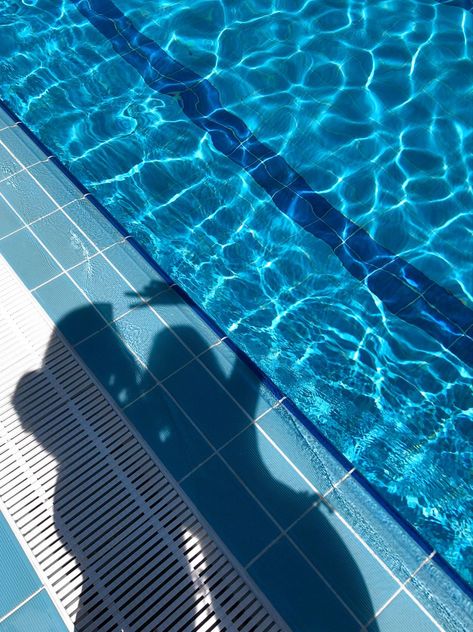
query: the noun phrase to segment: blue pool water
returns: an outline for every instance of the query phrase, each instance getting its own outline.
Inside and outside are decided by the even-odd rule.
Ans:
[[[463,3],[404,2],[213,0],[175,3],[156,0],[91,1],[0,1],[1,95],[152,254],[311,419],[468,581],[472,581],[473,396],[471,386],[473,360],[466,339],[451,323],[456,316],[473,310],[472,127],[472,16]],[[337,234],[348,241],[350,222],[366,236],[362,252],[389,252],[414,274],[425,274],[446,317],[428,321],[401,301],[404,285],[387,289],[385,276],[373,285],[373,275],[357,274],[352,263],[322,231],[307,230],[297,209],[270,189],[270,183],[219,144],[214,109],[199,105],[204,122],[193,112],[172,81],[164,86],[148,76],[141,60],[170,60],[207,81],[225,112],[224,129],[233,121],[239,142],[248,131],[278,159],[277,179],[295,173],[316,197],[316,208],[334,209]],[[143,39],[132,40],[141,59],[128,58],[115,35],[122,29],[131,36],[124,22],[113,23],[114,7],[127,14],[136,31],[157,43],[154,49]],[[461,323],[467,335],[472,332],[467,320]],[[109,16],[103,23],[94,8]],[[177,65],[168,73],[176,79]]]

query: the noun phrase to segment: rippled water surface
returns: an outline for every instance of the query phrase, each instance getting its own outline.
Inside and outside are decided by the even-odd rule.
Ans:
[[[68,0],[0,1],[0,75],[2,96],[169,272],[257,362],[345,454],[468,581],[472,582],[473,554],[473,421],[472,370],[422,330],[393,316],[369,290],[346,271],[328,247],[280,213],[263,190],[235,164],[217,152],[207,135],[186,118],[175,99],[155,93]],[[194,0],[190,2],[118,0],[115,4],[175,59],[211,81],[219,91],[223,107],[241,117],[258,138],[280,154],[318,192],[383,245],[403,257],[473,308],[473,181],[472,14],[456,3],[402,1]]]

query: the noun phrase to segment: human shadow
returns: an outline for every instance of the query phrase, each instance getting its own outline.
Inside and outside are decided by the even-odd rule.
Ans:
[[[106,609],[112,607],[117,617],[121,617],[123,630],[134,632],[136,618],[120,601],[120,592],[107,586],[107,580],[101,570],[101,559],[129,535],[121,533],[122,510],[111,492],[103,491],[103,479],[110,474],[104,464],[103,447],[92,460],[84,461],[83,456],[88,449],[93,450],[89,435],[72,420],[74,412],[87,413],[87,386],[76,386],[73,379],[64,378],[67,368],[58,363],[58,350],[63,336],[55,331],[52,335],[40,370],[25,375],[18,384],[14,397],[14,405],[24,430],[31,433],[56,463],[57,473],[55,484],[49,491],[54,510],[54,522],[64,545],[79,564],[86,581],[71,575],[71,600],[75,591],[78,601],[75,628],[77,632],[94,631],[108,621]],[[202,401],[214,402],[214,388],[223,387],[227,393],[237,394],[238,404],[247,413],[247,428],[238,435],[238,451],[244,464],[246,481],[251,490],[253,480],[257,486],[259,498],[271,500],[269,504],[290,516],[299,516],[304,510],[303,527],[312,549],[320,551],[319,559],[329,571],[329,580],[336,593],[338,585],[344,602],[365,623],[373,618],[374,610],[366,583],[355,560],[328,518],[326,503],[310,491],[300,491],[273,474],[260,453],[257,427],[250,421],[255,418],[260,393],[258,384],[250,380],[237,360],[229,373],[224,371],[215,348],[205,352],[205,370],[214,377],[193,394]],[[161,375],[163,367],[173,363],[177,337],[192,349],[206,349],[209,344],[194,327],[182,324],[172,330],[164,328],[154,337],[147,363],[148,371],[139,366],[135,358],[125,346],[120,343],[112,323],[96,337],[100,368],[92,367],[111,397],[124,408],[146,397],[152,416],[148,422],[146,439],[160,458],[161,447],[185,461],[193,446],[180,412],[164,388],[157,386],[151,375]],[[96,305],[71,311],[59,324],[57,328],[67,336],[79,330],[85,321],[92,319],[97,309],[111,322],[113,317],[112,305]],[[181,300],[173,290],[153,284],[140,293],[157,310],[178,304]],[[184,618],[169,625],[157,624],[156,630],[191,630],[193,617],[203,605],[196,599],[195,606],[186,612]],[[99,546],[89,548],[87,534],[107,528],[109,524],[109,537]],[[179,580],[191,596],[196,576],[195,571],[189,566]],[[169,601],[169,584],[163,581],[153,598],[153,603]],[[209,421],[213,424],[227,424],[226,416],[216,406]],[[199,537],[190,521],[180,539],[188,542]],[[217,601],[210,601],[217,616],[224,616]],[[51,386],[43,393],[46,381],[59,392],[60,398],[51,395]],[[326,606],[313,595],[313,606],[319,611]],[[107,593],[107,598],[97,607],[97,594],[101,591]],[[132,567],[122,572],[121,584],[125,584],[126,574],[137,573]],[[38,397],[46,401],[38,414]],[[140,301],[130,306],[141,310],[144,306]],[[370,632],[378,632],[376,621],[370,626]],[[144,566],[138,573],[148,572]],[[47,558],[42,564],[49,566]]]

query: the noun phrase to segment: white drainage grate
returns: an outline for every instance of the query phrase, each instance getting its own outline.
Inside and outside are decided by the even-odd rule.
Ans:
[[[261,601],[208,534],[172,484],[158,467],[119,414],[101,392],[70,350],[54,332],[53,325],[4,261],[0,260],[0,498],[35,561],[39,566],[51,593],[56,597],[78,632],[120,630],[136,632],[146,631],[223,630],[274,632],[280,628]]]

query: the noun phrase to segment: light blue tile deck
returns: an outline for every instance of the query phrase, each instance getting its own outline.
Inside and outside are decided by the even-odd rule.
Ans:
[[[0,183],[0,194],[4,195],[6,199],[15,209],[26,223],[31,222],[44,216],[57,208],[57,204],[48,197],[37,185],[26,171],[23,171]]]
[[[89,242],[84,236],[65,215],[59,211],[36,222],[32,228],[34,232],[58,261],[63,268],[67,269],[89,258],[98,252],[96,247]]]
[[[91,308],[87,299],[66,275],[62,275],[36,290],[34,295],[53,320],[69,342],[73,345],[86,338],[105,326],[105,321],[95,309]],[[82,313],[82,318],[78,319],[67,318],[71,312],[78,310]],[[103,305],[102,309],[105,313],[107,308]],[[112,319],[111,309],[108,315]]]
[[[405,593],[401,593],[382,611],[380,615],[374,623],[368,627],[368,632],[398,632],[401,630],[412,630],[416,632],[434,632],[438,631],[438,627],[431,621]]]
[[[27,229],[24,229],[12,235],[11,235],[0,241],[0,254],[2,254],[28,288],[31,289],[42,283],[46,282],[61,271],[54,261]]]
[[[254,578],[272,602],[277,605],[278,610],[292,630],[299,632],[314,632],[319,630],[325,632],[359,632],[360,626],[332,592],[286,538],[282,538],[254,563],[249,568],[250,575]]]
[[[212,450],[186,417],[176,406],[166,393],[158,386],[147,397],[139,399],[126,409],[127,416],[149,445],[175,478],[179,480],[212,454]]]
[[[99,250],[115,244],[124,238],[97,209],[86,199],[80,199],[67,205],[64,211],[70,219],[79,225],[95,244]]]
[[[238,436],[222,450],[222,455],[246,485],[260,500],[271,514],[283,528],[287,528],[298,518],[316,501],[318,497],[266,438],[253,425]]]
[[[33,142],[26,134],[18,134],[18,130],[14,127],[0,131],[0,141],[6,144],[17,160],[18,160],[25,166],[29,166],[46,159],[43,152]],[[19,166],[16,160],[14,171],[19,171],[21,167]],[[4,126],[0,123],[0,128]]]
[[[22,227],[23,225],[22,221],[18,217],[9,207],[4,200],[0,197],[0,238],[1,238]]]
[[[186,412],[194,421],[215,447],[219,447],[232,438],[249,424],[250,420],[244,412],[229,396],[212,376],[207,373],[197,361],[194,361],[166,380],[165,386]],[[227,383],[218,373],[214,373],[226,387]]]
[[[220,459],[216,455],[183,481],[182,487],[238,560],[244,565],[248,562],[278,535],[278,529]]]
[[[26,599],[42,585],[6,520],[4,516],[0,512],[0,619]]]
[[[427,552],[410,537],[392,518],[386,511],[380,511],[379,505],[361,486],[355,479],[348,479],[327,498],[330,503],[353,528],[367,541],[374,552],[401,581],[405,581],[419,566],[427,556]]]
[[[0,623],[0,632],[24,632],[27,630],[31,630],[35,632],[66,632],[67,628],[50,598],[44,589],[7,618],[4,622]]]
[[[355,615],[364,623],[394,594],[398,585],[351,532],[334,514],[326,504],[322,502],[308,513],[304,518],[288,531],[288,535],[304,553],[314,566],[336,590]]]

